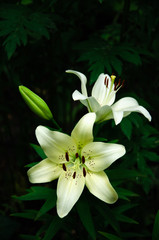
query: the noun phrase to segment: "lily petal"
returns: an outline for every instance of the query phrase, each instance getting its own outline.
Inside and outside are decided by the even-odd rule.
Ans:
[[[95,113],[88,113],[82,117],[76,125],[73,130],[71,134],[71,136],[76,143],[79,148],[81,148],[88,143],[92,142],[93,140],[93,127],[95,120],[96,116]]]
[[[79,77],[81,81],[81,88],[82,94],[86,96],[87,98],[88,94],[87,96],[87,91],[86,86],[87,80],[86,76],[82,73],[77,71],[71,70],[66,70],[67,73],[72,73]]]
[[[74,101],[79,100],[84,100],[88,99],[88,97],[82,94],[77,90],[75,90],[72,95],[72,97]]]
[[[72,150],[70,151],[72,152],[76,152],[76,145],[72,138],[66,134],[60,132],[54,131],[52,131],[47,128],[42,126],[38,126],[36,130],[36,136],[38,140],[38,141],[45,153],[48,158],[52,161],[56,163],[63,163],[66,161],[65,156],[65,152]]]
[[[56,164],[55,164],[51,161],[49,159],[45,159],[43,160],[28,170],[27,175],[28,173],[29,181],[32,183],[44,183],[49,182],[53,180],[58,178],[62,171],[63,171],[61,167],[60,167]]]
[[[110,183],[110,182],[105,172],[102,171],[97,173],[89,172],[86,175],[86,185],[90,192],[95,196],[101,200],[107,203],[111,204],[117,201],[118,197],[117,193],[116,192]]]
[[[112,108],[110,106],[106,105],[104,106],[101,107],[101,109],[100,107],[96,113],[96,122],[97,122],[99,123],[113,118]]]
[[[73,178],[73,172],[69,171],[66,171],[61,174],[58,181],[57,190],[57,212],[59,216],[60,217],[62,218],[66,216],[70,211],[78,200],[84,188],[85,183],[85,179],[82,175],[81,171],[77,172],[76,171],[76,176],[77,177]]]
[[[103,74],[100,74],[92,89],[92,96],[95,97],[102,107],[104,105],[109,105],[109,106],[113,104],[115,100],[116,94],[116,92],[109,89],[114,87],[114,85],[111,86],[111,79],[109,75],[107,74],[101,73]],[[105,77],[107,80],[107,85],[106,87],[105,81]]]
[[[126,116],[132,112],[138,112],[142,114],[150,121],[151,121],[151,116],[147,110],[143,107],[138,104],[138,103],[134,98],[130,97],[125,97],[121,99],[114,104],[112,105],[112,109],[114,117],[114,118],[116,125],[120,123],[122,119],[122,118]]]
[[[92,89],[92,96],[96,98],[98,102],[102,105],[103,102],[106,94],[106,86],[104,85],[104,81],[106,76],[110,78],[109,76],[104,74],[103,72],[102,74],[100,74]]]
[[[85,164],[88,168],[90,170],[94,172],[98,172],[103,170],[109,167],[112,163],[125,154],[125,148],[123,145],[110,143],[97,142],[93,142],[88,144],[82,149],[82,155],[87,155],[88,152],[90,159],[86,160]]]
[[[74,101],[79,100],[80,100],[82,104],[86,106],[88,108],[89,112],[95,112],[99,109],[100,109],[101,106],[100,105],[94,97],[87,97],[82,94],[77,90],[75,90],[72,95],[72,97]]]

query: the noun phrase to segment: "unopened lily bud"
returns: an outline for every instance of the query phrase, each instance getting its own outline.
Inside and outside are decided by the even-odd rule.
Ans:
[[[53,116],[48,106],[42,98],[41,98],[36,94],[26,87],[24,86],[19,86],[19,90],[21,94],[21,95],[28,106],[32,111],[40,117],[45,119],[48,120],[52,119],[53,117]]]

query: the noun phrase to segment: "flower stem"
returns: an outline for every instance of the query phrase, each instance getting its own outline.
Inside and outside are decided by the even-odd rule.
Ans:
[[[54,124],[59,131],[62,131],[62,129],[55,120],[53,117],[51,120],[53,124]]]

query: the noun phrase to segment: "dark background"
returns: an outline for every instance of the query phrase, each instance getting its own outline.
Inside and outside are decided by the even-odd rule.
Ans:
[[[26,205],[17,201],[10,196],[15,195],[21,195],[25,193],[25,189],[30,187],[27,177],[25,165],[40,159],[28,143],[37,143],[35,137],[35,129],[39,124],[50,125],[47,121],[39,118],[31,112],[20,96],[18,85],[24,85],[43,98],[47,103],[52,111],[53,115],[65,132],[69,134],[78,120],[87,110],[78,103],[73,101],[71,95],[75,89],[80,90],[80,81],[74,76],[64,72],[68,69],[78,70],[88,76],[88,90],[102,71],[109,74],[114,73],[117,77],[125,80],[125,87],[118,92],[117,99],[126,96],[133,96],[152,114],[152,120],[150,124],[143,118],[137,120],[143,127],[146,123],[149,134],[134,125],[134,131],[129,128],[130,136],[123,130],[124,125],[115,127],[110,123],[98,134],[110,140],[119,138],[121,143],[125,144],[129,150],[132,143],[139,142],[143,135],[149,140],[145,148],[157,154],[159,115],[158,111],[159,101],[158,95],[159,85],[159,0],[145,0],[136,1],[132,0],[84,0],[44,0],[8,1],[0,1],[0,81],[1,85],[0,98],[0,108],[1,112],[0,119],[0,150],[1,154],[0,167],[0,179],[1,213],[0,218],[2,239],[12,239],[29,230],[35,232],[30,227],[30,222],[9,216],[15,212],[22,211]],[[143,163],[133,163],[128,167],[142,171],[147,171],[149,182],[137,187],[132,185],[132,190],[137,190],[141,198],[138,202],[142,209],[139,218],[144,225],[136,227],[136,231],[148,232],[147,236],[135,239],[150,239],[155,215],[158,208],[159,195],[158,191],[159,181],[159,171],[157,155],[156,160],[152,159],[143,169]],[[150,170],[155,178],[149,177]],[[126,225],[125,230],[132,228]],[[65,237],[60,239],[70,239]]]

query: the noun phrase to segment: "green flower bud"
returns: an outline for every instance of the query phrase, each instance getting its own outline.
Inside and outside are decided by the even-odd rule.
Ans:
[[[53,119],[53,116],[48,106],[42,98],[41,98],[36,94],[26,87],[24,86],[19,86],[19,90],[21,94],[21,95],[28,106],[32,111],[40,117],[46,119],[46,120],[50,120]]]

